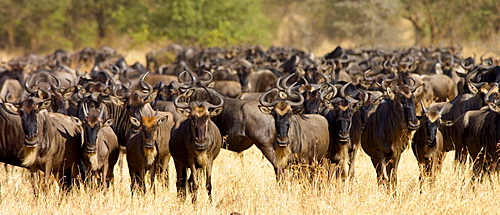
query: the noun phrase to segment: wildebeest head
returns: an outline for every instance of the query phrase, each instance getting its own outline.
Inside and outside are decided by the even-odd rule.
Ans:
[[[425,137],[426,135],[426,145],[429,147],[434,147],[436,144],[436,138],[437,132],[439,125],[449,126],[453,125],[453,121],[443,120],[441,118],[444,107],[441,108],[441,110],[427,110],[423,103],[423,101],[421,101],[421,103],[423,111],[423,115],[419,117],[420,119],[420,125],[423,126],[424,132]]]
[[[72,120],[83,127],[83,138],[84,150],[88,153],[95,153],[97,149],[97,144],[99,136],[98,135],[101,130],[101,128],[106,127],[110,127],[113,123],[113,119],[109,119],[104,122],[103,116],[104,110],[103,112],[102,106],[99,108],[93,108],[89,111],[87,106],[85,103],[83,109],[84,116],[84,120],[80,121],[77,117]]]
[[[321,99],[324,103],[327,108],[332,112],[335,119],[336,126],[338,129],[338,135],[340,142],[349,142],[349,135],[352,121],[352,117],[354,113],[360,108],[363,103],[363,100],[358,100],[352,97],[350,94],[346,93],[346,89],[350,86],[354,88],[354,87],[351,83],[347,83],[340,88],[340,95],[336,96],[337,92],[336,86],[330,86],[327,90],[323,91],[321,95]]]
[[[420,95],[423,91],[424,87],[424,83],[416,87],[414,86],[416,82],[413,78],[408,78],[413,80],[413,86],[408,86],[410,85],[400,83],[392,87],[386,87],[387,95],[391,100],[397,103],[402,107],[407,129],[412,130],[416,130],[419,126],[419,122],[416,116],[415,95]],[[381,84],[385,87],[386,82]]]
[[[224,102],[223,98],[218,95],[217,96],[219,100],[219,104],[214,105],[206,101],[193,101],[187,102],[194,92],[194,88],[191,88],[179,96],[175,98],[174,103],[178,112],[188,118],[190,122],[190,129],[193,140],[194,146],[197,150],[204,150],[209,146],[210,142],[207,135],[208,131],[208,126],[210,121],[210,117],[219,115],[222,111]],[[182,102],[179,100],[184,100]]]
[[[133,125],[135,130],[141,135],[142,141],[144,143],[144,147],[148,149],[152,149],[155,145],[158,134],[158,129],[161,125],[165,124],[168,120],[169,114],[159,114],[158,111],[153,112],[148,103],[147,105],[150,110],[144,113],[140,112],[140,118],[137,118],[130,114],[130,120]]]
[[[126,106],[131,116],[132,116],[138,119],[141,118],[141,111],[144,107],[145,105],[150,103],[156,99],[157,94],[157,90],[152,90],[154,91],[145,95],[142,95],[142,93],[137,91],[134,92],[130,95],[126,104]]]
[[[24,142],[26,147],[36,147],[38,144],[38,121],[37,114],[41,111],[46,109],[50,107],[51,103],[50,97],[47,99],[42,99],[35,97],[29,97],[16,104],[8,102],[8,101],[4,103],[8,111],[13,114],[19,114],[21,118],[22,126],[23,130],[25,134],[25,138]]]
[[[288,133],[290,126],[290,116],[296,114],[303,114],[303,108],[304,98],[301,93],[296,92],[292,94],[291,91],[292,86],[288,87],[285,95],[284,92],[278,92],[279,99],[275,99],[270,102],[266,101],[267,97],[274,91],[280,91],[275,88],[269,89],[266,93],[262,94],[259,100],[260,105],[259,106],[260,111],[266,114],[273,116],[275,122],[276,136],[276,142],[278,146],[282,147],[286,147],[290,142],[288,135]],[[291,99],[299,97],[299,101],[295,102]]]
[[[305,83],[298,87],[297,91],[303,95],[304,99],[304,104],[303,102],[304,110],[304,114],[318,114],[321,102],[320,99],[320,92],[328,85],[324,84],[318,84],[316,76],[313,76],[316,74],[320,76],[324,79],[324,83],[328,83],[330,79],[323,73],[316,70],[306,72],[306,75],[310,75],[313,77],[307,78],[306,76],[302,76],[302,79]],[[301,69],[299,68],[296,70],[301,71]],[[286,82],[284,79],[283,83],[286,84]],[[287,88],[284,85],[283,88]]]
[[[249,80],[249,76],[252,71],[251,67],[253,66],[252,63],[251,63],[245,59],[239,58],[241,59],[237,59],[237,63],[239,64],[235,69],[239,79],[240,83],[242,87],[242,92],[248,92],[251,90],[249,84],[248,86]],[[231,66],[234,67],[236,66]]]

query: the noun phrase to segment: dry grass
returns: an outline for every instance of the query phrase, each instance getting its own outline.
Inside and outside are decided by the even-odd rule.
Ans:
[[[263,159],[260,151],[254,147],[244,152],[243,160],[235,153],[223,150],[214,164],[213,183],[214,202],[210,203],[204,189],[199,189],[199,202],[195,206],[188,201],[182,203],[177,199],[174,181],[170,180],[169,187],[158,185],[156,196],[149,191],[146,195],[131,197],[129,190],[129,178],[125,166],[122,175],[115,166],[116,175],[114,186],[107,192],[90,189],[77,189],[66,195],[61,195],[56,186],[51,187],[48,191],[38,198],[33,197],[28,171],[17,167],[10,174],[1,169],[2,200],[0,204],[1,214],[144,214],[148,213],[161,214],[228,214],[235,211],[245,214],[407,214],[491,214],[500,211],[499,200],[498,177],[481,183],[470,183],[469,170],[455,170],[451,160],[452,154],[447,157],[442,174],[438,178],[434,187],[425,186],[421,194],[418,188],[418,170],[415,159],[410,151],[404,152],[399,171],[399,184],[396,195],[389,194],[376,184],[374,169],[369,159],[363,152],[359,152],[355,180],[350,182],[333,181],[328,182],[324,174],[319,174],[310,180],[303,177],[287,180],[280,184],[276,183],[272,168],[268,161]],[[174,172],[172,163],[169,171]]]

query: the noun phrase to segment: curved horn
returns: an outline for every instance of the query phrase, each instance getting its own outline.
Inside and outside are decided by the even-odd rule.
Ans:
[[[409,55],[407,55],[407,57],[408,61],[401,62],[401,64],[403,64],[409,66],[414,64],[415,60],[415,58],[413,56]]]
[[[83,103],[82,107],[83,111],[83,114],[85,118],[88,116],[88,110],[87,103]]]
[[[98,117],[99,118],[101,118],[102,120],[104,112],[103,108],[103,104],[101,104],[100,107],[100,111]]]
[[[391,68],[389,62],[389,60],[385,60],[383,63],[383,68],[386,69],[390,69]]]
[[[271,107],[278,103],[279,101],[280,100],[275,100],[271,102],[266,102],[265,99],[270,93],[274,91],[278,91],[279,94],[279,90],[277,88],[273,88],[269,90],[260,96],[259,101],[259,103],[263,106],[267,107]]]
[[[145,82],[144,81],[145,77],[149,74],[149,71],[146,72],[146,74],[145,72],[141,78],[139,83],[142,89],[145,90],[149,90],[147,91],[151,92],[153,88],[152,87],[151,85]]]
[[[406,85],[411,89],[409,90],[413,90],[415,87],[417,83],[416,79],[410,76],[406,76],[406,77],[408,80],[412,80],[413,82],[413,84],[411,86],[407,84]]]
[[[317,73],[325,79],[325,83],[329,83],[330,82],[330,78],[328,77],[322,72],[315,70],[316,74]]]
[[[342,86],[340,90],[340,93],[341,97],[346,98],[347,98],[345,92],[345,91],[347,87],[347,86],[351,84],[351,82],[348,82],[348,83]]]
[[[178,82],[184,85],[182,86],[181,87],[181,88],[185,88],[186,89],[192,87],[194,87],[196,83],[196,79],[192,73],[187,70],[185,70],[179,74],[178,77]],[[182,81],[181,82],[181,78],[184,74],[188,74],[191,80],[192,81],[188,84]]]
[[[376,80],[371,76],[369,76],[369,73],[373,70],[369,69],[363,73],[363,76],[364,80],[369,81],[367,82],[372,82]]]
[[[498,84],[496,82],[494,85],[488,92],[485,96],[484,99],[485,102],[488,103],[490,102],[489,99],[493,91],[497,88],[498,88]]]
[[[25,82],[25,90],[29,93],[31,94],[37,92],[36,90],[32,89],[29,85],[30,81],[32,76],[29,76],[27,80]]]
[[[178,108],[189,108],[189,104],[186,102],[179,103],[179,99],[182,98],[186,97],[185,96],[184,92],[183,94],[182,94],[178,96],[174,99],[174,106]],[[188,92],[187,90],[186,92]]]
[[[123,88],[123,85],[122,84],[118,84],[120,85],[113,86],[112,95],[120,99],[123,99],[127,97],[125,96],[119,96],[117,93],[118,89]]]
[[[220,107],[224,105],[224,101],[225,102],[223,97],[217,93],[216,92],[216,97],[220,100],[219,104],[213,105],[215,104],[208,103],[206,107],[207,108],[215,108]]]
[[[42,92],[47,94],[48,97],[45,99],[48,100],[52,98],[51,93],[46,90],[42,89],[41,90]]]
[[[426,111],[428,111],[423,102],[423,100],[420,100],[420,105],[421,103],[422,110],[424,114],[428,112]]]
[[[285,100],[285,102],[291,106],[299,106],[303,104],[304,100],[304,98],[302,94],[298,93],[297,94],[299,98],[299,100],[298,102],[294,102],[290,100]],[[295,82],[295,83],[288,87],[286,90],[287,95],[293,98],[297,96],[293,96],[291,90],[295,85],[298,82]]]
[[[397,59],[395,55],[393,55],[390,60],[390,62],[391,66],[396,67],[400,66],[399,65],[399,62],[398,64]]]
[[[213,74],[210,72],[206,70],[203,70],[203,73],[205,73],[209,75],[209,78],[204,80],[200,80],[200,84],[203,86],[208,85],[209,83],[213,81]]]
[[[469,57],[469,58],[464,59],[461,63],[462,68],[466,70],[470,70],[474,68],[475,64],[474,58]]]
[[[10,95],[14,92],[9,92],[5,95],[4,100],[4,102],[9,103],[14,103],[10,101],[9,100]]]
[[[341,63],[348,63],[350,60],[350,56],[349,55],[343,55],[340,59],[337,60]],[[344,57],[344,56],[345,56],[345,60]]]
[[[330,97],[333,98],[336,96],[337,92],[338,92],[336,87],[334,85],[328,84],[330,87],[327,88],[329,89],[322,91],[324,92],[321,92],[319,96],[320,96],[320,100],[324,101],[325,99],[326,94],[331,93],[329,92],[333,92],[333,95]]]
[[[284,89],[288,88],[287,84],[288,80],[296,73],[293,73],[291,74],[286,77],[285,78],[281,83],[281,86],[280,87]]]
[[[54,75],[55,74],[50,73],[50,74],[56,81],[56,86],[55,84],[56,89],[59,89],[61,85],[61,82],[59,78]]]

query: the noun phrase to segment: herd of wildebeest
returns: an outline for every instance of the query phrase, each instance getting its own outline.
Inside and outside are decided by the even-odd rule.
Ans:
[[[73,53],[58,49],[48,56],[28,54],[2,62],[0,69],[1,102],[0,109],[0,162],[27,168],[31,172],[35,192],[40,192],[52,175],[66,191],[86,181],[93,181],[104,188],[112,183],[114,167],[121,152],[126,156],[131,182],[131,190],[146,192],[145,177],[148,170],[153,191],[156,177],[168,183],[168,163],[172,156],[175,164],[177,193],[181,197],[186,197],[188,187],[195,202],[200,171],[205,174],[206,188],[210,198],[212,165],[221,148],[239,153],[255,145],[273,166],[278,180],[282,179],[291,164],[311,165],[326,164],[330,176],[344,180],[354,177],[356,153],[361,149],[371,158],[379,184],[392,189],[396,186],[398,165],[402,153],[410,144],[420,168],[420,180],[432,179],[439,173],[446,152],[454,150],[457,165],[473,164],[473,178],[499,170],[500,128],[500,96],[498,84],[500,80],[500,58],[490,57],[462,56],[462,46],[448,46],[396,49],[345,49],[338,47],[323,56],[292,48],[251,46],[227,48],[210,48],[188,47],[175,44],[146,54],[146,66],[140,63],[130,64],[112,48],[106,46],[96,49],[87,47]]]

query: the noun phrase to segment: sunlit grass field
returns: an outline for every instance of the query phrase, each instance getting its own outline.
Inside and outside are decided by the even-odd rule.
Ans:
[[[362,152],[358,154],[355,179],[347,182],[336,180],[330,181],[320,168],[316,177],[299,177],[289,179],[277,184],[272,167],[259,150],[253,147],[243,153],[243,158],[232,152],[223,150],[215,161],[213,171],[213,202],[209,201],[206,191],[200,186],[197,204],[192,204],[190,200],[182,202],[176,198],[175,177],[175,170],[171,161],[170,167],[171,179],[168,187],[157,182],[156,195],[149,191],[144,195],[131,195],[129,188],[130,182],[126,162],[122,170],[115,166],[115,184],[107,191],[90,188],[78,188],[67,194],[61,194],[57,185],[53,185],[44,193],[34,198],[28,171],[21,168],[9,168],[9,173],[2,167],[0,172],[1,193],[0,214],[143,214],[147,213],[160,214],[229,214],[234,211],[243,214],[414,214],[500,214],[499,180],[497,176],[482,182],[470,182],[470,169],[455,166],[452,161],[452,153],[448,155],[443,170],[432,187],[426,184],[420,192],[418,180],[418,167],[411,151],[405,151],[401,160],[398,179],[398,187],[395,194],[388,193],[385,189],[377,185],[374,170],[368,156]]]

